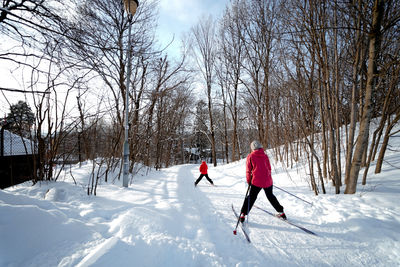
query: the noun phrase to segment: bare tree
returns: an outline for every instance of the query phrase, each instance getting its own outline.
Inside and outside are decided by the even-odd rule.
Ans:
[[[346,154],[345,177],[345,184],[347,184],[349,178],[351,166],[351,160],[353,155],[354,145],[354,140],[356,124],[358,116],[356,115],[358,114],[357,101],[360,83],[359,77],[361,72],[361,64],[364,60],[363,57],[364,53],[363,52],[365,45],[362,28],[361,29],[362,21],[361,17],[363,9],[363,1],[357,0],[359,1],[353,1],[351,8],[348,10],[351,10],[349,22],[354,24],[356,30],[355,31],[354,36],[351,35],[347,38],[351,38],[353,42],[352,47],[352,82],[350,116],[350,121],[348,137],[346,148]]]
[[[232,126],[232,162],[240,159],[241,152],[240,154],[238,135],[239,119],[239,87],[242,77],[242,62],[244,59],[244,40],[243,36],[244,32],[243,25],[243,19],[241,11],[245,7],[241,1],[232,2],[232,6],[226,10],[220,26],[220,32],[219,37],[220,41],[219,50],[219,63],[220,65],[218,77],[222,90],[225,86],[225,92],[223,94],[223,99],[226,100],[227,106],[231,116]]]
[[[246,11],[246,19],[242,21],[245,34],[243,35],[245,44],[244,48],[246,51],[246,60],[249,63],[246,69],[251,79],[253,85],[247,85],[246,87],[251,90],[256,90],[252,97],[260,101],[257,113],[259,132],[259,139],[267,149],[270,145],[269,139],[271,123],[270,114],[270,98],[272,94],[270,88],[274,62],[274,49],[276,46],[276,30],[278,18],[279,1],[252,1],[246,4],[246,8],[241,8]]]
[[[376,59],[380,51],[382,32],[381,26],[384,17],[385,7],[385,2],[382,0],[375,0],[372,11],[372,22],[369,34],[368,66],[366,89],[363,109],[359,132],[352,162],[348,183],[345,190],[345,194],[354,194],[356,191],[357,182],[361,164],[361,159],[365,150],[368,145],[369,129],[373,106],[372,101],[372,95],[375,89],[376,75]]]
[[[213,162],[214,166],[217,166],[216,152],[214,123],[212,109],[213,111],[212,94],[212,85],[214,81],[215,70],[216,48],[215,42],[214,21],[212,17],[208,17],[207,19],[203,19],[199,21],[199,23],[192,28],[192,33],[194,38],[193,47],[194,54],[197,66],[202,75],[204,80],[208,103],[209,123],[209,128]]]

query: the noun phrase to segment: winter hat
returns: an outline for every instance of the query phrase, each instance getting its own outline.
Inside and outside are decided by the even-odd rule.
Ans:
[[[251,144],[250,146],[252,150],[256,150],[262,148],[262,145],[259,141],[255,140],[251,143]]]

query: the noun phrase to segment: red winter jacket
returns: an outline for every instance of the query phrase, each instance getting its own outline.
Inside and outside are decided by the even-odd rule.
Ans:
[[[207,171],[208,167],[205,161],[202,161],[202,164],[201,164],[199,169],[201,174],[207,174]]]
[[[246,165],[246,174],[247,182],[261,188],[266,188],[272,186],[273,182],[271,174],[271,167],[269,159],[262,148],[254,151],[247,156]]]

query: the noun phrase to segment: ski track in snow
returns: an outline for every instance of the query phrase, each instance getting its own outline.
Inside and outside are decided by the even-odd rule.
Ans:
[[[20,218],[1,217],[0,225],[8,226],[14,224],[13,235],[0,229],[0,238],[13,241],[0,245],[0,262],[1,266],[217,266],[398,266],[400,250],[399,241],[400,212],[397,206],[393,208],[376,192],[363,195],[332,195],[314,196],[305,183],[302,190],[290,183],[284,188],[312,202],[312,206],[275,188],[274,193],[284,207],[289,220],[314,232],[319,236],[310,235],[255,208],[250,213],[247,227],[252,243],[248,244],[240,230],[236,236],[232,234],[236,221],[230,206],[234,205],[236,210],[240,210],[246,188],[244,180],[244,160],[236,163],[209,169],[210,176],[217,186],[212,188],[204,178],[195,189],[193,184],[198,175],[198,165],[181,165],[158,171],[153,171],[147,176],[138,177],[128,188],[104,183],[98,187],[97,196],[86,196],[83,188],[66,182],[46,183],[32,187],[18,186],[0,192],[0,213],[20,214]],[[274,213],[262,190],[255,203]],[[279,185],[284,174],[274,176],[275,183]],[[12,249],[19,249],[23,252],[22,258]],[[43,222],[52,228],[41,229]],[[31,218],[30,222],[23,222],[25,217]],[[6,247],[8,254],[1,252]]]

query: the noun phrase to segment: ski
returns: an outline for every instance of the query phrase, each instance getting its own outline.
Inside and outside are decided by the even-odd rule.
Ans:
[[[241,228],[244,235],[246,239],[250,244],[251,242],[251,241],[247,233],[245,228],[244,227],[242,223],[240,223],[240,228]],[[233,204],[232,205],[232,211],[233,211],[236,218],[237,219],[239,219],[239,216],[235,210]],[[236,234],[235,232],[234,230],[234,234]]]
[[[272,213],[266,210],[255,205],[253,206],[262,211],[263,211],[272,216],[287,223],[300,229],[309,234],[313,235],[318,236],[317,234],[307,229],[306,228],[296,224],[290,221],[279,218]]]

